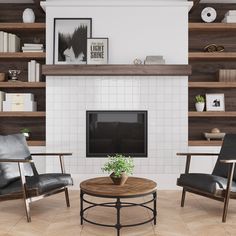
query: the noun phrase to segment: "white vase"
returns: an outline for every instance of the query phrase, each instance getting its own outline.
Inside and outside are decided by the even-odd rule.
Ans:
[[[26,8],[23,13],[23,22],[26,23],[34,23],[35,21],[35,15],[33,10],[29,8]]]
[[[200,103],[195,103],[195,107],[197,112],[203,112],[204,111],[205,103],[202,103],[198,102]]]

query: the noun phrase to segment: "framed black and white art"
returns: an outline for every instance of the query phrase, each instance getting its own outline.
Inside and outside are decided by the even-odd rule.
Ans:
[[[55,18],[54,21],[54,64],[86,64],[87,60],[87,38],[92,37],[92,18]]]
[[[225,111],[225,105],[224,94],[206,94],[206,110],[209,111]]]
[[[88,38],[87,43],[87,64],[108,64],[108,38]]]

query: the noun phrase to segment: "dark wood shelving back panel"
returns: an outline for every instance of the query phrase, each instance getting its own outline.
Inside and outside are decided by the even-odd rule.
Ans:
[[[46,93],[45,89],[38,88],[30,89],[32,88],[19,89],[21,90],[14,88],[0,88],[0,91],[3,91],[9,93],[33,93],[35,97],[35,102],[37,102],[37,111],[45,111],[46,109]]]
[[[213,117],[211,118],[190,118],[189,121],[189,140],[203,140],[205,139],[203,135],[204,132],[209,132],[214,128],[219,128],[221,132],[230,133],[236,133],[236,119],[235,119],[231,117],[219,117],[217,118]]]
[[[36,17],[36,22],[45,22],[45,14],[43,10],[38,7],[33,3],[32,4],[28,3],[23,4],[23,3],[14,4],[10,3],[10,4],[1,3],[0,6],[0,22],[22,22],[22,16],[23,12],[26,8],[30,8],[33,9],[34,12]]]
[[[34,118],[28,117],[21,118],[11,117],[1,117],[0,127],[0,131],[1,135],[19,133],[22,128],[29,128],[31,131],[31,139],[34,140],[45,140],[45,118],[41,118],[33,117]]]
[[[206,89],[200,88],[202,89],[189,89],[189,111],[195,111],[195,104],[194,99],[196,95],[204,95],[208,93],[223,93],[225,96],[225,111],[236,111],[236,88],[228,89],[229,88],[225,89]]]
[[[207,4],[199,4],[195,10],[189,15],[189,21],[192,22],[202,22],[201,15],[201,11],[206,7],[212,7],[216,9],[217,13],[217,17],[216,22],[221,22],[224,17],[225,13],[230,9],[231,10],[236,10],[236,4],[219,4],[209,3]]]

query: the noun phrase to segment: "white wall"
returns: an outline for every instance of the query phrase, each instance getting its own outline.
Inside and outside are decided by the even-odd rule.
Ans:
[[[101,167],[106,159],[90,158],[85,158],[85,120],[86,110],[108,110],[115,109],[134,110],[141,109],[148,110],[149,121],[148,152],[148,158],[135,159],[136,168],[135,175],[148,177],[157,181],[160,189],[171,189],[176,188],[176,179],[183,170],[184,160],[176,157],[175,152],[187,150],[188,130],[188,120],[187,116],[188,104],[188,81],[187,77],[100,77],[47,77],[47,151],[68,151],[73,152],[73,157],[67,159],[66,164],[68,172],[72,173],[77,187],[79,182],[85,178],[101,175]],[[93,36],[108,36],[110,41],[110,63],[132,64],[135,57],[143,59],[148,55],[163,54],[168,64],[187,64],[188,60],[188,5],[182,1],[163,1],[131,0],[121,1],[105,0],[74,1],[70,6],[70,1],[46,3],[47,43],[47,64],[53,63],[53,23],[55,17],[93,17]],[[47,171],[53,171],[58,170],[57,160],[47,159]]]

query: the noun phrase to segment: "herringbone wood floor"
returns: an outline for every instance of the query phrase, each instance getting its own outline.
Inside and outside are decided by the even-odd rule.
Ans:
[[[154,227],[151,223],[146,225],[133,228],[122,229],[121,236],[153,236],[155,235],[162,236],[223,236],[236,235],[236,200],[230,201],[230,208],[227,223],[221,223],[222,203],[207,199],[199,196],[188,194],[185,208],[181,208],[179,203],[181,194],[181,191],[158,191],[158,224]],[[71,208],[65,208],[64,195],[61,194],[33,203],[31,208],[32,218],[32,223],[27,223],[25,218],[23,204],[20,200],[4,202],[0,202],[0,236],[71,236],[75,235],[88,236],[116,236],[114,229],[95,226],[85,223],[84,226],[80,226],[79,215],[79,191],[70,191],[71,203]],[[136,222],[150,217],[149,213],[144,209],[134,209],[123,210],[122,217],[124,223]],[[114,212],[109,209],[97,209],[89,211],[88,216],[102,223],[114,222]]]

